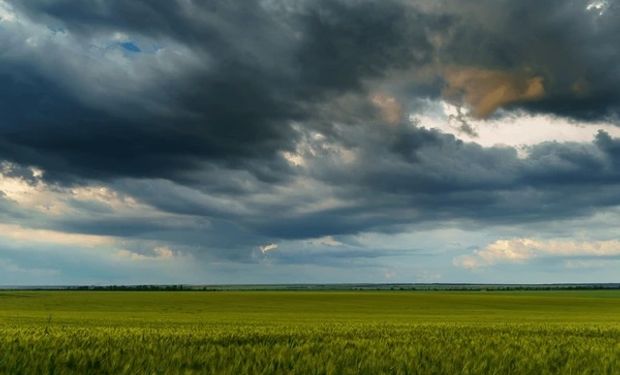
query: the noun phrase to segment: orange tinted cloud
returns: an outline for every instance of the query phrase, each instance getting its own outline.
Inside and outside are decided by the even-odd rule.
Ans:
[[[468,68],[452,67],[444,70],[443,75],[447,85],[444,90],[444,97],[450,101],[464,103],[471,109],[471,113],[474,117],[481,118],[487,117],[500,107],[514,103],[536,100],[543,97],[545,93],[542,76],[529,76],[523,73],[475,68]]]
[[[382,93],[375,93],[371,98],[372,103],[380,110],[382,119],[390,124],[397,124],[401,119],[403,115],[402,111],[402,107],[400,103],[397,99],[392,96]]]

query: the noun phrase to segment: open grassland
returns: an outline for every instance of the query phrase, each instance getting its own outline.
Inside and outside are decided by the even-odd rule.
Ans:
[[[0,292],[0,373],[21,374],[62,373],[119,373],[336,374],[425,374],[432,373],[455,374],[620,374],[620,291],[500,292],[151,292],[52,292]]]

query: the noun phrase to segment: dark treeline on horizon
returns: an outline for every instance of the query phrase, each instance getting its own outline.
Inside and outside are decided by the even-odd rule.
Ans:
[[[562,284],[461,284],[456,283],[452,284],[255,284],[233,285],[199,285],[181,284],[159,285],[155,284],[133,285],[92,285],[70,286],[16,286],[0,288],[6,290],[31,290],[88,291],[509,291],[548,290],[609,290],[620,289],[620,283]]]

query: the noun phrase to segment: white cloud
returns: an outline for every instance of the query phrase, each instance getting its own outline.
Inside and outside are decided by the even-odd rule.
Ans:
[[[609,6],[609,5],[608,1],[602,0],[591,0],[586,7],[586,10],[589,11],[594,12],[601,16],[605,13]]]
[[[125,210],[127,211],[144,210],[149,208],[147,206],[136,201],[133,197],[122,194],[108,187],[95,185],[76,187],[70,191],[71,197],[76,200],[96,202],[107,206],[112,209],[119,211]]]
[[[330,140],[330,138],[319,132],[313,131],[308,132],[298,124],[291,125],[301,136],[296,144],[294,152],[288,151],[282,152],[282,156],[291,166],[300,167],[308,167],[312,160],[318,158],[326,158],[346,164],[351,164],[357,160],[358,156],[354,150],[334,141]]]
[[[12,224],[0,224],[0,237],[14,242],[31,243],[42,243],[60,245],[87,247],[95,247],[109,245],[113,245],[117,240],[113,237],[87,234],[71,233],[42,229],[34,229]]]
[[[14,22],[16,19],[15,14],[12,9],[10,5],[5,2],[7,1],[0,0],[0,22]]]
[[[69,218],[75,220],[92,220],[92,207],[103,208],[96,213],[101,220],[107,217],[113,219],[124,217],[129,217],[137,219],[170,219],[170,223],[183,219],[181,215],[170,214],[138,200],[129,194],[118,191],[111,187],[98,184],[80,186],[65,188],[48,184],[42,178],[45,172],[34,167],[24,168],[30,170],[30,178],[19,177],[18,173],[13,173],[21,167],[7,162],[0,162],[0,198],[21,212],[24,217],[30,216],[31,218],[42,217],[49,223],[54,220]],[[19,217],[15,222],[20,221]],[[143,182],[143,186],[147,184]]]
[[[603,130],[616,138],[620,136],[620,128],[610,123],[605,122],[591,123],[581,123],[571,120],[545,115],[516,114],[510,117],[483,119],[478,119],[466,116],[466,120],[477,135],[473,136],[465,133],[460,130],[462,123],[457,120],[460,116],[458,107],[445,102],[428,102],[428,108],[419,113],[411,114],[410,119],[424,127],[437,129],[467,141],[474,142],[486,147],[501,145],[511,146],[526,151],[525,147],[548,141],[567,142],[591,142],[599,130]]]
[[[268,243],[270,244],[266,244],[259,247],[260,251],[264,254],[268,252],[276,250],[279,246],[278,245],[273,243]]]
[[[126,258],[135,261],[161,260],[167,260],[175,258],[179,254],[167,246],[159,246],[152,249],[152,253],[148,254],[144,254],[124,249],[117,252],[116,255],[122,258]]]
[[[337,240],[332,236],[330,235],[331,236],[326,236],[314,239],[309,241],[310,244],[317,246],[321,246],[336,247],[343,246],[345,245],[341,242]]]
[[[51,214],[59,214],[65,210],[64,204],[59,201],[56,193],[42,182],[43,171],[36,168],[29,168],[36,181],[27,181],[23,178],[11,176],[11,173],[17,166],[11,163],[3,162],[0,165],[0,195],[22,207]]]
[[[304,166],[306,165],[306,161],[304,159],[302,155],[286,151],[285,150],[282,154],[289,164],[293,166]]]
[[[453,260],[454,265],[465,268],[470,269],[494,265],[500,263],[523,263],[538,257],[591,257],[620,256],[620,241],[616,240],[596,241],[548,240],[541,240],[526,238],[516,238],[495,241],[484,248],[476,251],[472,254],[458,257]]]

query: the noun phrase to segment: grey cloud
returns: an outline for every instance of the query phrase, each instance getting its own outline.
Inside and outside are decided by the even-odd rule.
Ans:
[[[620,78],[617,65],[620,55],[615,40],[619,30],[620,7],[617,2],[611,1],[602,14],[586,9],[587,3],[580,1],[567,1],[555,0],[542,2],[526,0],[517,2],[509,1],[479,1],[466,3],[442,2],[436,5],[437,11],[454,13],[461,19],[452,30],[452,36],[442,48],[440,54],[446,63],[518,72],[526,72],[527,76],[542,76],[545,93],[541,99],[514,104],[529,111],[553,114],[583,120],[611,120],[617,122],[620,109],[620,94],[617,89]]]
[[[306,160],[306,166],[298,169],[296,177],[305,181],[293,195],[281,190],[286,186],[254,185],[242,194],[219,192],[215,194],[186,187],[158,185],[156,196],[145,192],[149,189],[135,188],[131,192],[161,210],[182,214],[211,217],[215,222],[236,223],[221,233],[223,238],[241,232],[247,244],[258,244],[270,239],[300,239],[334,235],[358,233],[371,230],[398,231],[398,226],[455,221],[472,222],[479,226],[534,223],[552,220],[567,220],[590,215],[597,210],[620,205],[616,192],[620,180],[620,173],[616,166],[618,141],[601,132],[592,143],[544,143],[530,148],[528,157],[520,158],[513,148],[485,148],[435,131],[404,125],[397,129],[384,129],[356,127],[346,129],[349,138],[363,135],[372,143],[359,148],[354,162],[335,158],[327,152]],[[393,146],[408,137],[412,138],[405,145]],[[208,236],[220,237],[215,229]],[[322,203],[334,201],[331,206]],[[390,133],[400,134],[394,138]]]
[[[275,180],[282,165],[275,164],[265,170],[252,160],[271,161],[279,150],[290,149],[296,138],[290,123],[311,119],[316,104],[334,97],[334,93],[359,90],[364,79],[383,75],[387,68],[413,65],[429,59],[429,45],[424,30],[426,20],[400,2],[299,2],[298,6],[288,7],[281,3],[250,2],[242,6],[226,2],[193,3],[181,2],[133,2],[106,1],[90,8],[61,1],[27,3],[12,3],[21,17],[31,17],[36,28],[55,23],[59,36],[49,40],[35,52],[16,59],[14,65],[0,60],[0,72],[6,77],[4,86],[6,116],[0,138],[4,158],[28,165],[36,165],[46,170],[48,179],[59,181],[83,178],[106,179],[125,176],[140,177],[161,177],[182,181],[185,171],[200,170],[204,161],[214,160],[229,166],[250,170],[265,180]],[[98,55],[83,57],[92,42],[111,43],[113,34],[124,31],[132,39],[135,34],[158,46],[154,54],[138,53],[118,63]],[[27,38],[29,30],[21,30],[24,34],[12,46],[17,51]],[[68,84],[77,74],[78,84]],[[79,67],[71,61],[79,58]]]
[[[36,165],[46,170],[48,179],[72,182],[85,178],[110,180],[117,177],[166,178],[183,183],[201,183],[190,175],[203,169],[206,161],[214,161],[228,167],[247,170],[266,181],[278,182],[291,173],[277,151],[293,149],[299,133],[292,129],[291,123],[317,128],[333,136],[331,123],[343,114],[335,114],[342,106],[325,113],[323,108],[349,95],[365,98],[371,88],[398,72],[438,66],[496,72],[489,75],[477,74],[471,79],[511,79],[511,73],[543,77],[544,96],[521,103],[519,91],[497,104],[589,120],[612,118],[617,108],[615,61],[619,59],[613,45],[618,7],[611,5],[602,16],[587,11],[582,2],[492,2],[427,4],[401,1],[248,2],[241,5],[220,1],[200,3],[178,1],[126,2],[111,0],[88,6],[58,1],[11,2],[19,17],[29,17],[28,25],[56,35],[46,37],[34,51],[25,45],[30,31],[26,25],[12,30],[10,55],[2,55],[0,73],[3,77],[2,157],[26,165]],[[446,85],[438,71],[425,82],[414,81],[415,88],[398,91],[398,99],[407,104],[422,96],[440,97]],[[91,51],[92,43],[121,47],[111,42],[119,32],[146,51],[114,60]],[[370,111],[357,104],[356,110]]]
[[[499,81],[515,91],[480,110],[480,115],[503,115],[515,109],[591,121],[616,119],[620,106],[618,63],[618,8],[614,3],[601,15],[586,11],[583,1],[482,1],[471,3],[448,1],[433,3],[406,1],[248,1],[244,2],[126,1],[108,0],[89,5],[61,0],[26,2],[11,1],[23,24],[4,26],[0,41],[8,46],[0,56],[0,157],[16,164],[15,173],[28,180],[29,165],[44,169],[45,181],[61,189],[74,184],[98,183],[113,187],[168,215],[162,218],[116,217],[98,205],[72,202],[79,215],[55,221],[40,217],[18,219],[13,206],[1,209],[18,221],[59,230],[168,241],[238,259],[248,248],[277,239],[299,239],[376,230],[389,231],[401,225],[457,220],[471,221],[483,225],[565,219],[618,205],[620,142],[603,132],[591,143],[545,143],[530,147],[528,157],[520,158],[512,147],[487,148],[406,122],[406,113],[388,125],[369,97],[383,90],[410,111],[423,100],[468,100],[480,104]],[[305,165],[289,164],[283,152],[299,153]],[[466,77],[448,79],[444,68]],[[446,98],[451,84],[456,99]],[[30,35],[40,44],[28,46]],[[355,156],[347,161],[342,149]],[[136,46],[129,52],[122,42]]]

